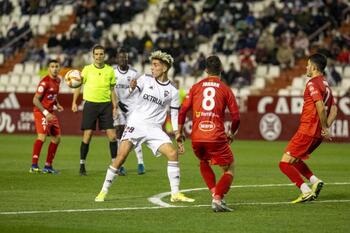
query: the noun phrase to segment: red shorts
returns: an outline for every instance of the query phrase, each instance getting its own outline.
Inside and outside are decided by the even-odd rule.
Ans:
[[[60,126],[58,120],[58,118],[54,115],[55,116],[54,119],[49,122],[47,122],[45,116],[40,112],[34,112],[34,119],[35,123],[36,131],[38,134],[44,134],[52,136],[56,136],[61,134]]]
[[[308,159],[310,154],[320,145],[323,139],[324,138],[319,138],[313,137],[303,134],[297,131],[288,144],[284,152],[294,157],[302,159]]]
[[[192,142],[192,147],[196,156],[201,160],[203,160],[210,161],[212,165],[228,165],[232,163],[234,161],[233,154],[229,145],[227,142]]]

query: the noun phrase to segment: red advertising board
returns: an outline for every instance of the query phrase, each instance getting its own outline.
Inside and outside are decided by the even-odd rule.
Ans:
[[[247,98],[246,107],[247,111],[241,113],[241,124],[236,139],[261,140],[286,140],[290,139],[296,130],[299,124],[300,113],[302,108],[303,101],[302,97],[255,96],[254,96]],[[32,102],[33,94],[4,93],[0,93],[0,133],[12,134],[17,133],[35,133],[32,111]],[[81,112],[73,113],[71,111],[72,94],[60,94],[59,99],[60,103],[65,109],[63,112],[57,113],[62,129],[62,134],[71,135],[81,135],[80,127],[81,119]],[[337,99],[338,111],[338,115],[334,124],[332,125],[331,130],[335,142],[350,142],[349,133],[350,109],[350,97],[342,97]],[[185,132],[190,135],[192,122],[190,116],[185,124]],[[225,125],[228,130],[231,125],[228,120]],[[82,103],[78,108],[82,110]]]

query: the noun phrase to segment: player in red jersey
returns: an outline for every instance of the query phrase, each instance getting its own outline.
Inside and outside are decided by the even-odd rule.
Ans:
[[[239,126],[240,120],[238,106],[234,95],[230,88],[221,81],[220,74],[222,71],[222,65],[220,59],[216,56],[209,56],[206,60],[206,70],[208,77],[201,81],[193,85],[185,99],[179,113],[179,130],[176,136],[177,141],[182,141],[184,137],[182,131],[186,116],[187,111],[192,109],[192,120],[193,122],[191,135],[193,151],[200,161],[200,171],[203,178],[209,189],[212,193],[212,209],[216,212],[232,211],[223,200],[225,194],[228,192],[233,180],[234,174],[234,161],[233,154],[230,148],[230,144],[233,140],[233,137]],[[227,135],[225,132],[224,121],[226,106],[230,111],[232,124],[231,130]],[[218,165],[222,168],[223,174],[217,184],[215,175],[210,165]],[[183,146],[179,148],[180,153],[184,151]]]
[[[52,164],[61,136],[59,123],[57,118],[54,114],[54,105],[58,111],[63,111],[63,107],[59,104],[57,97],[61,80],[58,76],[60,69],[60,63],[56,60],[50,60],[48,63],[48,75],[43,78],[38,85],[38,87],[33,99],[34,108],[33,108],[36,131],[37,131],[37,138],[34,143],[33,149],[32,160],[32,166],[29,171],[31,173],[37,173],[41,172],[38,165],[38,162],[42,146],[45,141],[47,135],[51,135],[51,141],[49,145],[48,150],[45,166],[42,170],[43,173],[51,173],[56,175],[57,171],[53,169]]]
[[[328,129],[336,118],[337,110],[331,90],[323,75],[327,62],[327,58],[320,54],[314,54],[309,57],[306,69],[306,76],[312,78],[307,82],[304,94],[304,103],[300,121],[300,125],[297,131],[290,141],[286,148],[279,165],[280,169],[302,192],[300,196],[291,203],[299,203],[314,200],[317,198],[324,184],[323,181],[316,177],[303,160],[308,159],[309,155],[319,146],[324,138],[331,140],[330,134]],[[311,189],[303,180],[302,175],[312,183]]]

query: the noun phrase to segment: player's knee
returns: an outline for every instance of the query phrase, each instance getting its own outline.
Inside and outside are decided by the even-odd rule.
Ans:
[[[167,155],[168,159],[171,161],[177,161],[178,159],[178,155],[176,150],[175,149],[171,149],[171,151],[170,149]]]
[[[37,139],[43,142],[45,142],[46,138],[46,135],[44,134],[38,134]]]
[[[52,138],[51,141],[52,142],[56,144],[59,144],[61,140],[61,137],[60,136],[56,136]]]

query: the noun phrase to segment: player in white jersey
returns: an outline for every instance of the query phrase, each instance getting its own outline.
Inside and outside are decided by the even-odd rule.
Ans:
[[[117,95],[119,100],[118,104],[119,108],[118,115],[114,120],[114,125],[116,128],[117,137],[120,143],[121,137],[126,125],[127,119],[135,108],[136,102],[138,98],[138,94],[136,92],[132,92],[130,85],[131,80],[138,79],[140,75],[134,68],[129,65],[128,57],[128,53],[125,49],[121,48],[118,52],[117,57],[117,65],[113,66],[115,73],[117,83],[114,89]],[[140,175],[145,173],[145,170],[143,161],[142,148],[141,143],[135,147],[135,151],[138,163],[138,168],[137,166],[138,174]],[[126,171],[124,167],[120,167],[120,175],[125,175]]]
[[[173,129],[177,135],[178,125],[177,121],[179,105],[178,91],[170,82],[167,75],[168,71],[171,67],[174,59],[168,54],[160,51],[152,52],[150,59],[151,63],[152,76],[148,75],[143,75],[137,80],[131,81],[130,85],[132,90],[139,93],[138,103],[128,119],[127,125],[124,131],[116,160],[108,168],[102,189],[95,199],[96,202],[103,202],[113,181],[118,175],[119,169],[125,161],[134,144],[136,146],[144,142],[152,151],[156,155],[162,154],[166,156],[168,160],[167,172],[171,190],[171,202],[175,202],[179,201],[186,202],[192,202],[195,200],[187,197],[179,191],[180,177],[180,171],[177,151],[169,137],[162,129],[166,116],[167,107],[170,106]],[[180,142],[178,142],[179,153],[183,152],[184,145]]]

